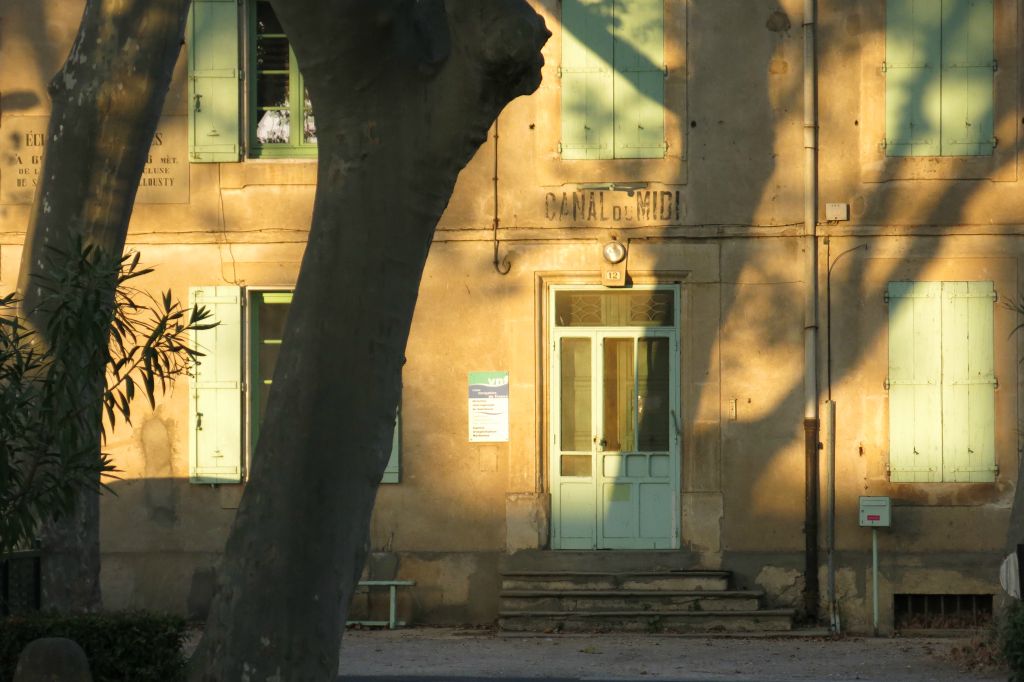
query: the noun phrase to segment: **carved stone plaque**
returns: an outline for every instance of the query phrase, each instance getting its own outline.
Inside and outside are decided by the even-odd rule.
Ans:
[[[37,116],[5,116],[0,129],[0,204],[30,204],[38,181],[49,118]],[[187,203],[189,199],[189,168],[187,158],[187,116],[164,116],[159,122],[147,162],[140,180],[136,204],[164,204]]]

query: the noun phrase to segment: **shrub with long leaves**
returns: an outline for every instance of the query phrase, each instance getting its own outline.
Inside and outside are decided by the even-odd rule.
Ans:
[[[187,343],[190,332],[213,327],[208,309],[184,307],[167,291],[158,299],[133,286],[136,279],[153,271],[139,266],[139,253],[113,258],[87,246],[69,254],[56,251],[51,261],[55,265],[46,278],[34,282],[41,292],[38,305],[45,322],[40,329],[32,329],[19,315],[20,298],[15,294],[0,297],[0,554],[31,542],[41,524],[71,511],[78,494],[99,494],[104,479],[117,475],[110,456],[101,448],[107,434],[121,419],[130,424],[133,400],[141,392],[154,408],[157,394],[167,391],[176,376],[184,375],[201,354]],[[101,395],[100,405],[91,397]]]

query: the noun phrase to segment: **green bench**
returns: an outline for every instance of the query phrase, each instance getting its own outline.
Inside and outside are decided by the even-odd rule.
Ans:
[[[380,627],[386,626],[390,629],[395,629],[405,625],[405,623],[397,621],[397,589],[400,587],[407,587],[415,585],[415,581],[409,580],[361,580],[358,584],[359,587],[363,587],[369,590],[378,587],[387,587],[389,592],[389,617],[387,621],[363,620],[350,620],[345,624],[350,625],[377,626]]]

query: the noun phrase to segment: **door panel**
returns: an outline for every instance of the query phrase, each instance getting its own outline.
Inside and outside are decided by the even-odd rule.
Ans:
[[[571,549],[590,549],[594,547],[595,519],[596,513],[592,479],[583,481],[570,483],[564,482],[559,485],[560,500],[558,518],[562,548]]]
[[[664,511],[672,508],[672,486],[666,481],[664,482],[649,482],[639,484],[639,495],[640,537],[656,540],[671,537],[672,532],[671,519]]]
[[[595,546],[596,526],[596,502],[594,494],[593,423],[593,338],[586,336],[560,339],[558,383],[559,442],[561,451],[557,456],[553,480],[557,482],[557,490],[553,489],[553,517],[558,526],[561,547],[568,549],[589,549]]]
[[[668,451],[670,446],[671,426],[669,422],[671,397],[670,360],[670,347],[669,338],[641,338],[637,340],[638,408],[638,449],[646,451]]]
[[[558,292],[555,296],[555,343],[553,354],[552,418],[556,421],[552,440],[553,548],[651,549],[679,547],[679,456],[681,437],[678,427],[678,350],[673,293],[664,289],[626,292]]]
[[[603,342],[603,366],[602,370],[603,398],[603,442],[599,441],[599,445],[603,450],[616,452],[633,449],[635,441],[634,430],[633,390],[634,386],[634,340],[630,338],[623,339],[607,338]]]
[[[673,436],[670,419],[673,409],[671,338],[667,335],[645,336],[635,332],[627,336],[611,332],[597,333],[602,359],[599,377],[602,398],[600,402],[602,433],[596,435],[598,451],[603,451],[597,482],[603,494],[598,496],[599,511],[597,547],[602,548],[650,548],[674,546],[676,508],[671,464]]]
[[[592,373],[591,350],[592,340],[588,338],[565,338],[561,340],[560,367],[561,417],[560,441],[563,451],[592,452]]]
[[[633,495],[633,486],[627,483],[605,482],[603,486],[603,496],[602,505],[603,509],[602,540],[606,541],[601,546],[606,546],[609,539],[632,539],[635,535],[635,515]]]

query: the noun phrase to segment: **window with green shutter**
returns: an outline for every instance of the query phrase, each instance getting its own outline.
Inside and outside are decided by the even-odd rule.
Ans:
[[[565,159],[662,158],[666,152],[664,113],[664,0],[562,0],[562,60],[560,68],[562,104],[561,155]]]
[[[193,483],[236,483],[242,481],[242,379],[241,288],[233,286],[211,286],[190,288],[190,306],[206,306],[216,324],[213,328],[193,331],[192,345],[203,354],[196,364],[191,378],[190,413],[189,417],[190,479]]]
[[[241,130],[245,130],[249,156],[275,158],[315,157],[317,153],[316,127],[311,105],[293,50],[268,0],[193,0],[187,31],[190,99],[189,122],[190,161],[195,162],[227,162],[240,160],[243,148]],[[246,45],[245,69],[241,68],[240,47]],[[246,122],[242,125],[242,101],[246,103]],[[240,40],[242,26],[246,27],[245,41]]]
[[[251,443],[255,446],[258,439],[260,425],[264,417],[268,397],[284,333],[287,314],[292,300],[292,292],[253,292],[250,301],[250,390],[249,403]],[[400,428],[401,420],[399,413],[394,429],[390,459],[382,478],[381,483],[398,483],[400,476]]]
[[[192,345],[204,354],[196,364],[191,378],[190,415],[190,479],[192,483],[209,484],[237,483],[243,480],[243,453],[246,440],[255,447],[263,418],[284,333],[287,314],[292,300],[292,293],[287,291],[256,291],[250,293],[248,328],[249,347],[247,368],[243,346],[243,290],[236,286],[209,286],[190,288],[190,305],[206,306],[217,326],[193,332]],[[396,418],[389,461],[382,477],[381,483],[398,483],[400,479],[401,413]],[[243,378],[248,375],[248,409],[249,439],[244,439],[245,405],[243,398]]]
[[[888,376],[890,443],[890,477],[893,482],[990,482],[995,480],[994,415],[993,305],[996,295],[991,282],[890,282],[886,291],[889,308],[889,365]]]
[[[237,0],[194,0],[191,6],[186,34],[189,62],[189,149],[191,162],[230,162],[239,160],[241,151],[239,131],[240,109],[240,88],[238,10]]]
[[[885,148],[887,156],[968,156],[991,155],[995,146],[993,123],[993,73],[996,67],[993,44],[993,0],[886,0],[886,55],[883,67],[886,79],[886,131]]]

